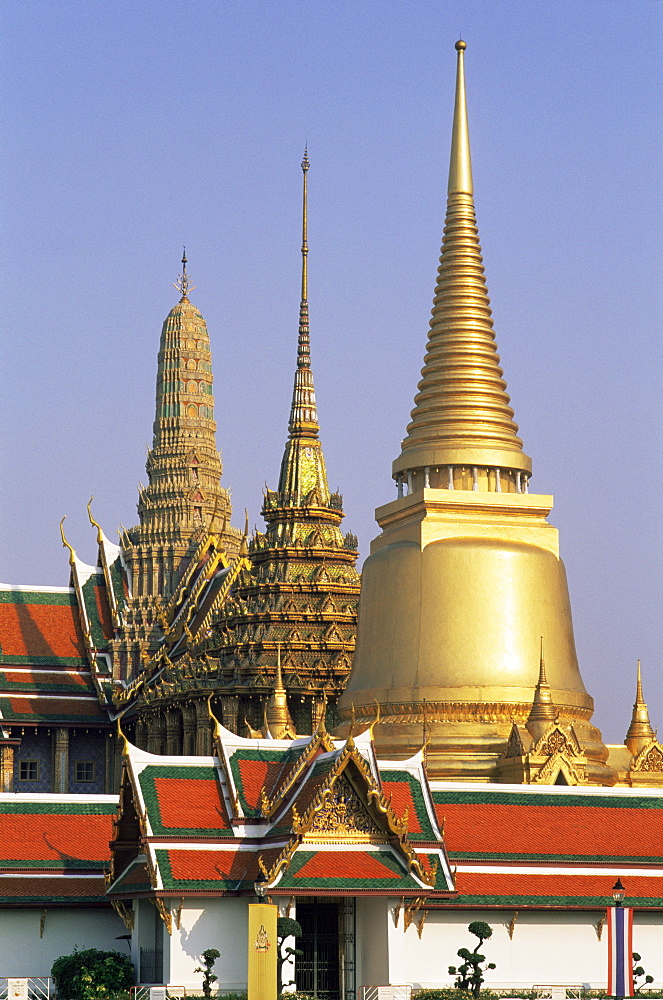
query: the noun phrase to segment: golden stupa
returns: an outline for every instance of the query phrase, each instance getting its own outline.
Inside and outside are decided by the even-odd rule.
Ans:
[[[522,449],[497,351],[475,215],[464,74],[464,42],[459,40],[456,89],[446,221],[424,366],[407,432],[393,470],[399,498],[375,511],[382,533],[373,542],[363,572],[356,655],[349,683],[338,705],[343,723],[371,724],[381,758],[404,758],[426,745],[428,769],[433,777],[481,781],[513,780],[514,744],[523,755],[536,748],[527,727],[535,698],[541,696],[541,642],[545,642],[546,662],[544,677],[550,726],[559,727],[554,745],[566,742],[582,760],[582,784],[613,784],[616,778],[599,731],[591,723],[594,702],[585,689],[577,663],[565,569],[559,556],[558,531],[545,520],[552,508],[552,497],[528,493],[531,462]]]

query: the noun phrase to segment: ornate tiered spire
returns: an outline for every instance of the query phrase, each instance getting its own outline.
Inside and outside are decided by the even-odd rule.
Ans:
[[[319,433],[313,375],[310,364],[310,346],[308,304],[308,281],[307,262],[308,252],[307,229],[307,175],[310,165],[306,149],[301,166],[303,173],[302,257],[301,298],[300,304],[297,361],[289,423],[289,436],[282,462],[278,492],[289,497],[291,503],[297,506],[313,490],[317,490],[319,504],[326,505],[329,501],[329,492],[323,453],[318,437]]]
[[[237,550],[240,533],[228,526],[231,506],[227,491],[220,486],[222,466],[217,446],[210,341],[204,318],[187,296],[194,287],[188,274],[186,252],[184,247],[181,273],[175,285],[181,296],[163,324],[159,349],[153,443],[147,458],[148,486],[140,488],[138,508],[140,525],[123,536],[123,547],[133,567],[133,595],[169,597],[178,577],[181,564],[195,536],[206,530],[223,533],[223,544],[232,556]]]
[[[656,737],[650,722],[648,708],[643,696],[641,678],[641,667],[640,660],[638,660],[637,669],[636,697],[633,709],[631,721],[625,740],[625,744],[634,755],[640,752],[646,744]]]
[[[517,492],[524,491],[532,462],[524,455],[502,373],[494,333],[475,216],[464,72],[465,41],[457,41],[458,62],[445,229],[425,362],[401,455],[393,464],[393,474],[398,480],[406,474],[411,488],[431,487]]]

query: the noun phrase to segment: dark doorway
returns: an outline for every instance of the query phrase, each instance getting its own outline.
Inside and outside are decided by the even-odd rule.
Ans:
[[[339,908],[337,903],[297,903],[296,918],[302,928],[302,938],[297,941],[297,945],[304,953],[296,958],[296,987],[298,991],[313,993],[320,1000],[340,1000],[339,953]]]

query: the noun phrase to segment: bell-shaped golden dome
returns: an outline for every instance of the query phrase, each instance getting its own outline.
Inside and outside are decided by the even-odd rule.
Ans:
[[[458,65],[446,226],[424,369],[401,453],[392,470],[399,487],[398,499],[375,512],[383,533],[374,541],[363,571],[356,653],[348,685],[339,703],[340,717],[372,724],[379,755],[389,758],[409,757],[427,741],[427,765],[434,777],[499,780],[498,760],[504,754],[511,729],[554,711],[561,723],[571,724],[587,761],[583,771],[589,783],[612,784],[616,775],[605,765],[608,753],[591,721],[593,703],[584,686],[577,662],[565,569],[559,555],[557,530],[546,521],[553,498],[527,493],[531,463],[522,450],[497,353],[474,213],[463,63],[465,43],[457,43]],[[546,669],[538,645],[543,634],[546,644]]]

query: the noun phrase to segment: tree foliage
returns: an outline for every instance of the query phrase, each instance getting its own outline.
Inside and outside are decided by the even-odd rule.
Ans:
[[[292,957],[303,954],[303,950],[285,945],[286,939],[292,937],[296,939],[301,937],[303,932],[301,926],[297,920],[289,917],[279,917],[277,921],[277,981],[279,993],[283,986],[295,985],[294,979],[287,983],[282,983],[282,972],[283,964]]]
[[[470,990],[474,997],[478,997],[484,982],[483,971],[497,968],[493,962],[485,965],[486,957],[478,952],[484,941],[492,937],[492,929],[485,921],[473,921],[468,926],[468,930],[479,939],[472,953],[466,948],[459,949],[457,953],[464,961],[460,966],[449,966],[449,974],[458,976],[455,983],[456,988]]]
[[[122,994],[130,988],[134,981],[134,968],[128,956],[115,951],[106,951],[95,949],[79,951],[75,949],[72,954],[60,957],[52,964],[51,975],[54,980],[58,996],[68,1000],[111,1000],[117,994]]]
[[[633,974],[635,993],[637,993],[641,990],[643,986],[650,984],[654,981],[654,977],[646,973],[643,967],[637,963],[641,963],[641,954],[634,952],[632,953],[633,963]],[[643,978],[643,982],[638,983],[637,980]]]
[[[218,977],[212,972],[213,967],[216,961],[220,957],[220,953],[216,948],[211,948],[204,951],[201,956],[203,962],[203,966],[197,966],[194,970],[195,973],[203,972],[203,996],[209,999],[212,995],[212,984],[218,981]]]

